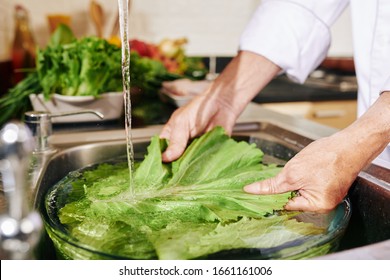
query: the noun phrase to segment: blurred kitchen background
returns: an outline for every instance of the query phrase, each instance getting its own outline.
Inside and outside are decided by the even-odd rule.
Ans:
[[[166,37],[187,37],[189,41],[187,51],[189,55],[203,55],[233,56],[236,52],[239,37],[254,10],[262,0],[209,0],[205,1],[193,0],[132,0],[131,15],[129,20],[131,37],[136,37],[143,40],[156,42]],[[50,35],[47,15],[62,14],[71,16],[71,26],[77,36],[91,35],[96,33],[89,11],[90,0],[57,0],[53,1],[41,0],[0,0],[0,41],[2,45],[0,49],[0,60],[4,61],[10,58],[10,49],[14,34],[14,6],[18,4],[23,6],[29,11],[31,27],[37,43],[40,47],[45,46]],[[332,29],[333,41],[329,56],[352,56],[352,42],[350,34],[350,19],[349,10],[346,10],[342,16],[336,23]],[[117,0],[99,0],[98,2],[104,9],[104,34],[109,35],[117,12]]]
[[[129,23],[130,38],[135,38],[149,42],[157,43],[164,38],[187,38],[186,52],[187,56],[200,56],[205,58],[207,65],[212,67],[211,71],[220,71],[236,52],[240,35],[255,9],[262,0],[209,0],[205,1],[193,0],[132,0]],[[310,84],[302,86],[296,85],[287,93],[279,96],[273,92],[281,93],[287,87],[291,89],[291,84],[284,80],[270,86],[268,96],[266,91],[254,100],[274,110],[288,114],[301,116],[338,128],[344,127],[354,120],[356,112],[356,89],[353,78],[353,69],[337,71],[338,62],[329,64],[327,70],[331,70],[331,76],[323,72],[315,72],[312,77],[315,81]],[[90,0],[58,0],[54,1],[40,0],[0,0],[0,71],[1,79],[0,94],[3,95],[9,87],[13,85],[9,75],[12,71],[11,52],[15,31],[15,5],[22,5],[29,12],[29,22],[35,43],[41,48],[47,45],[50,34],[48,15],[61,15],[69,17],[70,26],[77,37],[97,34],[97,30],[90,12]],[[332,28],[333,42],[329,53],[330,63],[333,59],[352,60],[352,42],[350,28],[350,14],[348,8]],[[103,37],[109,37],[115,24],[118,7],[116,0],[96,0],[102,7],[103,22],[102,29]],[[210,62],[216,57],[217,64],[215,68]],[[318,79],[332,85],[317,83]]]

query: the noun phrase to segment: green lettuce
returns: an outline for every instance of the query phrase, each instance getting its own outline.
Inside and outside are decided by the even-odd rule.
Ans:
[[[227,250],[247,248],[271,248],[280,246],[301,237],[320,234],[322,230],[309,223],[303,223],[293,219],[294,213],[280,213],[290,197],[290,193],[264,196],[247,194],[241,189],[247,184],[274,176],[280,171],[280,167],[261,164],[263,152],[253,144],[238,142],[226,135],[222,128],[218,127],[193,141],[180,158],[172,163],[162,163],[161,154],[167,146],[166,140],[153,137],[144,160],[138,165],[133,176],[133,191],[129,189],[129,171],[126,163],[112,164],[101,164],[95,169],[75,173],[62,181],[48,197],[48,201],[58,201],[60,209],[58,213],[59,220],[76,243],[92,252],[103,252],[104,254],[94,254],[68,244],[56,237],[55,230],[50,229],[49,233],[61,254],[66,258],[94,258],[115,257],[135,259],[196,259]],[[66,199],[53,199],[61,193],[65,193]]]
[[[122,91],[121,52],[120,48],[110,44],[105,40],[95,37],[85,37],[80,39],[72,38],[71,36],[59,37],[55,33],[50,44],[44,49],[38,50],[36,68],[44,94],[46,99],[49,99],[54,92],[62,95],[79,96],[88,95],[97,96],[103,92]]]

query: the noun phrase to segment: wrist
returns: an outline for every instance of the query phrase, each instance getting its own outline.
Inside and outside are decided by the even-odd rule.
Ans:
[[[390,141],[390,92],[383,92],[376,102],[357,120],[350,126],[338,133],[344,143],[344,148],[348,150],[352,157],[350,160],[360,163],[362,168],[373,160],[386,148]]]
[[[280,71],[281,69],[275,64],[273,62],[262,56],[248,51],[241,51],[229,64],[213,83],[207,93],[208,98],[215,99],[219,102],[229,107],[238,115],[243,111],[246,106]]]

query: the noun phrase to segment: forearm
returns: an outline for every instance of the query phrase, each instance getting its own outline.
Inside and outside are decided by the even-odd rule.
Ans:
[[[243,111],[245,107],[277,74],[281,69],[275,64],[266,58],[254,53],[246,51],[241,51],[229,64],[214,82],[207,94],[207,98],[215,98],[217,102],[221,103],[222,107],[229,108],[237,116]]]
[[[378,156],[386,147],[390,141],[390,92],[384,92],[378,99],[369,109],[369,110],[350,126],[344,130],[340,132],[341,137],[344,139],[350,150],[352,163],[359,169],[363,168]]]

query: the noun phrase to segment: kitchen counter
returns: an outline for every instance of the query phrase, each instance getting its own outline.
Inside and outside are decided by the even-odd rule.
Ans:
[[[354,76],[341,76],[317,71],[312,74],[304,84],[295,83],[290,80],[284,75],[277,77],[253,99],[253,103],[262,104],[267,104],[284,103],[299,107],[297,102],[339,101],[355,101],[357,97],[357,84]],[[161,101],[156,94],[156,98],[144,100],[142,99],[131,105],[134,111],[132,121],[135,128],[144,127],[150,125],[157,125],[166,123],[171,115],[178,108],[170,103]],[[82,129],[90,131],[104,129],[120,129],[124,127],[124,117],[117,120],[110,121],[83,123],[55,123],[53,127],[54,131],[70,131]],[[351,115],[355,115],[353,111]]]
[[[252,102],[246,108],[238,120],[236,127],[236,131],[246,129],[254,123],[261,121],[271,120],[278,125],[290,130],[292,129],[296,133],[311,139],[316,139],[327,136],[337,131],[336,129],[315,123],[299,117],[293,117],[275,112],[267,109],[260,105]],[[125,140],[124,124],[123,127],[120,122],[115,122],[111,123],[83,124],[74,124],[57,127],[50,139],[51,144],[60,148],[83,144],[87,144],[93,142],[112,140]],[[146,126],[135,126],[133,130],[135,134],[149,135],[151,136],[155,133],[159,133],[162,127],[159,123]]]
[[[288,102],[311,101],[323,101],[346,100],[356,100],[357,96],[357,82],[353,71],[344,71],[321,66],[314,71],[303,84],[293,82],[286,77],[286,75],[281,75],[272,80],[253,100],[254,103],[271,103]],[[212,71],[219,73],[228,65],[232,58],[230,57],[217,57],[215,60]],[[205,65],[210,65],[210,59],[205,57],[204,61]]]
[[[322,76],[318,77],[312,76],[303,84],[295,83],[290,80],[285,76],[280,76],[274,79],[253,99],[254,102],[259,103],[291,102],[308,101],[327,101],[350,100],[356,100],[357,96],[357,83],[354,76],[340,76],[332,74],[328,74],[328,76]],[[326,74],[318,72],[321,76]]]

